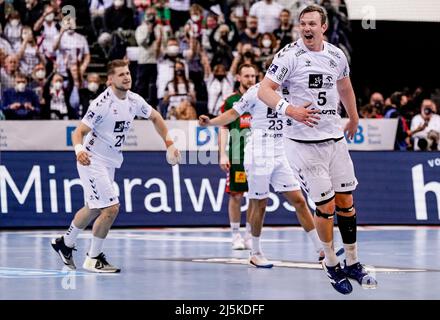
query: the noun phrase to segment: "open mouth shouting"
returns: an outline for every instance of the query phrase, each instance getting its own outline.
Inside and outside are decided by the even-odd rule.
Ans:
[[[313,35],[311,34],[307,34],[303,36],[308,40],[312,40],[313,39]]]

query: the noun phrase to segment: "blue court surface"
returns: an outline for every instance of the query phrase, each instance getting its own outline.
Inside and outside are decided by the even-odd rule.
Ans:
[[[256,269],[247,264],[248,251],[232,251],[229,228],[112,229],[104,246],[109,262],[122,268],[121,274],[104,275],[87,273],[81,268],[89,243],[91,234],[88,230],[80,236],[74,256],[78,269],[74,272],[64,268],[59,258],[50,246],[50,238],[63,234],[64,230],[34,231],[0,231],[0,299],[32,299],[55,300],[61,299],[174,300],[243,300],[352,299],[440,299],[440,292],[436,284],[440,283],[440,260],[438,256],[440,240],[440,228],[424,226],[414,227],[358,227],[359,259],[375,274],[379,284],[376,290],[365,290],[352,281],[354,289],[351,295],[345,296],[338,294],[331,286],[317,259],[311,243],[302,229],[295,227],[264,227],[262,246],[267,258],[276,263],[273,269]],[[342,243],[336,230],[336,247]]]

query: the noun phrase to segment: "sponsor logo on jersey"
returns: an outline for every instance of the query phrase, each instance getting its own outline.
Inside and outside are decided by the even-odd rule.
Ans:
[[[334,56],[335,57],[339,59],[341,59],[340,55],[336,51],[328,50],[328,52],[329,54]]]
[[[293,124],[291,119],[287,119],[286,121],[286,125],[288,126],[292,126],[292,124]]]
[[[311,89],[318,88],[322,88],[323,82],[323,75],[321,74],[309,74],[309,88],[313,88]]]
[[[323,88],[328,89],[332,89],[334,85],[333,80],[333,76],[329,75],[326,75],[323,79],[324,81],[322,87]]]
[[[310,67],[311,65],[311,61],[307,59],[305,62],[305,67]]]
[[[320,110],[319,114],[328,115],[336,115],[336,110],[328,109],[323,109],[325,110]]]
[[[125,127],[125,121],[116,121],[115,123],[114,132],[123,132]]]
[[[282,67],[278,75],[277,74],[277,79],[280,81],[282,81],[287,73],[288,71],[288,69],[284,67]]]
[[[332,192],[332,189],[330,189],[320,194],[322,198],[323,197],[324,197]]]
[[[95,112],[94,112],[90,110],[90,111],[87,112],[87,114],[86,118],[89,120],[90,120],[95,116]]]
[[[268,107],[267,110],[267,118],[278,118],[278,113],[274,110],[273,109]]]
[[[343,72],[343,76],[346,77],[348,76],[348,68],[346,65]]]
[[[341,187],[350,187],[355,186],[355,181],[350,181],[352,182],[342,183],[341,182]]]
[[[102,115],[98,115],[95,120],[94,122],[97,123],[101,120],[103,116]]]
[[[298,50],[295,54],[296,57],[298,57],[306,53],[306,51],[302,49]]]
[[[336,68],[337,67],[337,63],[332,59],[330,59],[329,64],[331,68]]]
[[[247,114],[240,116],[240,127],[241,129],[246,128],[250,128],[251,120],[251,115]]]
[[[149,114],[148,113],[148,111],[146,107],[144,105],[141,109],[141,112],[145,115]]]
[[[268,73],[271,74],[275,74],[278,69],[278,65],[272,64],[271,64],[268,70]]]
[[[289,95],[290,93],[287,87],[283,87],[282,90],[282,94],[285,95]]]
[[[244,171],[236,171],[235,174],[235,179],[234,179],[236,183],[246,183],[246,176]]]

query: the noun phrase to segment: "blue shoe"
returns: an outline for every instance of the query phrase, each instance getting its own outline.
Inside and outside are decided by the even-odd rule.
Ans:
[[[363,288],[368,289],[375,289],[377,286],[377,281],[373,276],[369,274],[363,266],[363,265],[358,262],[350,266],[347,266],[346,261],[345,259],[344,261],[344,266],[343,271],[347,277],[351,278],[357,281]]]
[[[351,293],[353,289],[351,284],[347,278],[341,267],[340,263],[333,267],[326,266],[324,262],[322,263],[323,267],[323,268],[327,275],[334,289],[340,293],[345,295]]]

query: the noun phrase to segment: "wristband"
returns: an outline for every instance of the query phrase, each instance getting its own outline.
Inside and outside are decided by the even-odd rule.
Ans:
[[[282,115],[285,115],[286,110],[289,104],[286,100],[282,99],[280,99],[277,104],[275,108],[276,112],[277,112]]]
[[[77,144],[74,146],[75,154],[77,155],[80,153],[78,152],[84,151],[84,148],[82,144]]]

